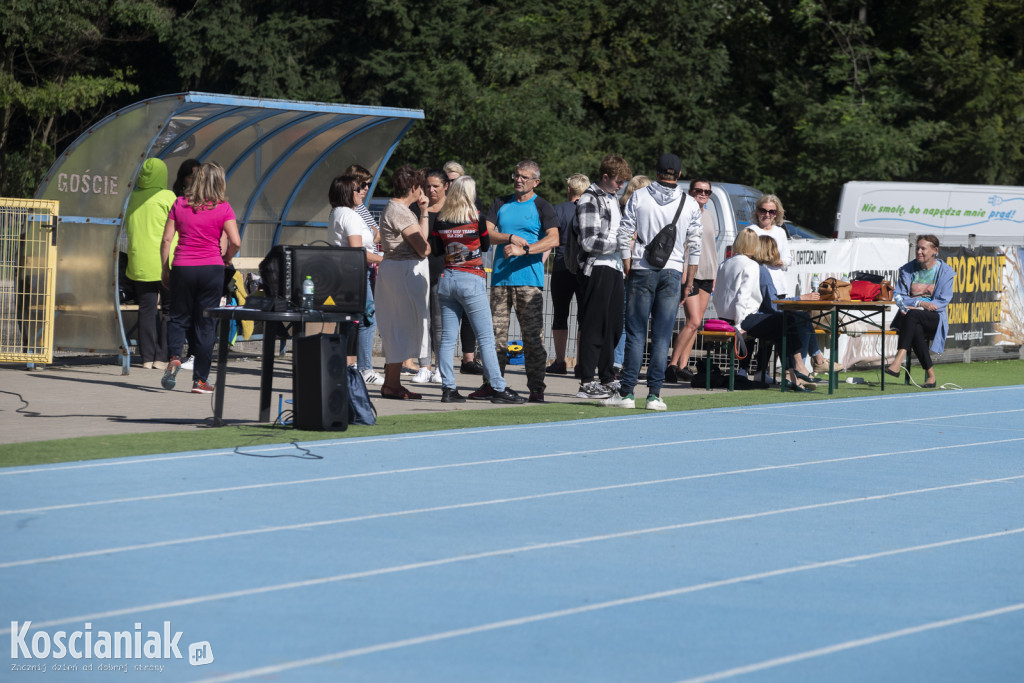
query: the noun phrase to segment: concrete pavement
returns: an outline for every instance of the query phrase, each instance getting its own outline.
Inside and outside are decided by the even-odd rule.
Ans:
[[[210,426],[213,413],[213,395],[191,394],[191,372],[180,371],[177,390],[167,391],[160,386],[162,371],[133,366],[129,375],[122,375],[119,357],[109,355],[56,358],[53,364],[40,371],[26,370],[24,364],[2,364],[0,372],[0,443],[14,443],[90,436],[198,429]],[[258,423],[260,363],[258,353],[232,352],[229,356],[225,398],[224,420],[228,425]],[[381,399],[378,389],[371,388],[370,396],[380,415],[417,414],[460,410],[498,409],[513,410],[518,407],[495,405],[485,401],[468,401],[462,404],[441,404],[441,385],[406,385],[424,396],[422,401],[401,401]],[[548,375],[545,399],[550,402],[582,402],[574,396],[580,383],[570,374],[566,376]],[[277,414],[278,397],[290,398],[292,365],[290,352],[275,362],[272,420]],[[522,365],[509,365],[506,374],[509,386],[526,395],[526,378]],[[465,394],[481,385],[481,376],[456,374],[460,391]],[[684,385],[666,385],[663,395],[670,396],[704,392]],[[637,395],[646,397],[643,379]],[[382,359],[377,358],[374,366],[382,373]],[[209,380],[215,380],[215,366]]]

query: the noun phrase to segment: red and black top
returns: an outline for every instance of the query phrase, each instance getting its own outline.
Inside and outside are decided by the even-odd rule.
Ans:
[[[463,223],[455,223],[439,220],[435,222],[431,236],[433,241],[432,252],[436,247],[444,257],[445,268],[467,272],[486,277],[483,265],[482,253],[488,251],[490,243],[485,220],[479,214],[477,222]]]

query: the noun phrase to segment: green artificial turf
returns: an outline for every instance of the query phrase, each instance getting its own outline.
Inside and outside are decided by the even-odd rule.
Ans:
[[[563,421],[645,413],[641,406],[636,412],[604,407],[591,403],[550,403],[542,405],[511,406],[505,409],[463,410],[416,415],[399,415],[379,418],[375,427],[351,426],[344,432],[303,431],[282,427],[249,425],[167,432],[88,437],[0,445],[0,467],[46,464],[143,455],[219,449],[244,451],[269,444],[339,439],[430,431]],[[727,392],[721,390],[693,395],[663,397],[670,411],[683,411],[801,401],[814,401],[883,395],[878,388],[879,370],[843,373],[840,378],[863,377],[868,384],[841,383],[836,393],[829,397],[825,385],[812,393],[782,393],[777,389]],[[1024,380],[1024,360],[1006,360],[942,365],[936,367],[939,383],[953,383],[965,389],[1016,384]],[[904,385],[902,379],[887,378],[885,396],[923,391],[934,392],[942,389],[923,389]],[[923,383],[923,371],[915,366],[914,380]],[[647,392],[639,386],[638,408]]]

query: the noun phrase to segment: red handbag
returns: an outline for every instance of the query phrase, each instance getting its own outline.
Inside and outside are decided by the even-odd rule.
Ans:
[[[880,283],[874,283],[863,280],[854,280],[851,285],[850,299],[860,301],[874,301],[880,298],[882,287]]]

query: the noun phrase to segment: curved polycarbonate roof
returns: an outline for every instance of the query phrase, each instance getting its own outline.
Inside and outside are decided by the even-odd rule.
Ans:
[[[329,182],[353,162],[368,168],[376,180],[394,149],[414,121],[423,118],[423,111],[402,109],[264,99],[191,92],[148,99],[113,113],[81,135],[51,167],[36,196],[60,201],[63,223],[120,223],[137,174],[147,156],[164,159],[172,183],[181,162],[189,158],[220,163],[227,171],[228,195],[243,234],[243,256],[262,256],[276,242],[287,242],[290,227],[308,235],[308,228],[325,226],[330,208],[327,198]]]
[[[227,172],[228,197],[238,219],[242,240],[241,257],[263,257],[275,243],[299,244],[325,239],[329,210],[328,191],[331,180],[352,163],[363,165],[373,174],[373,186],[401,138],[415,121],[423,118],[423,111],[310,102],[284,101],[190,92],[147,99],[115,112],[92,126],[62,153],[47,174],[35,196],[59,201],[60,221],[57,237],[55,348],[62,350],[127,350],[132,333],[126,330],[119,301],[118,255],[127,245],[121,224],[134,183],[146,157],[156,157],[166,161],[171,184],[180,164],[189,158],[220,163]]]

